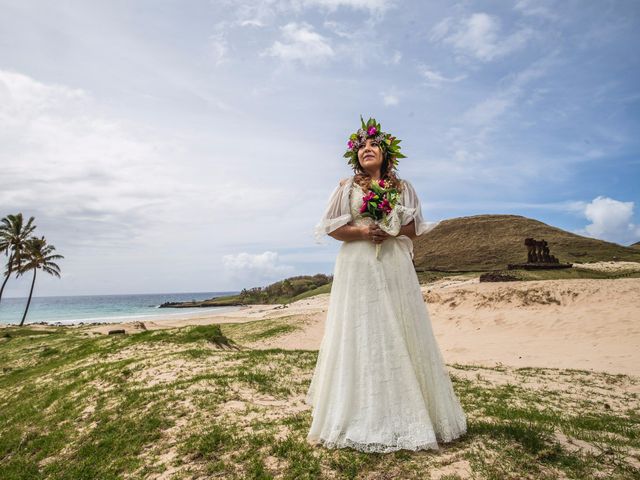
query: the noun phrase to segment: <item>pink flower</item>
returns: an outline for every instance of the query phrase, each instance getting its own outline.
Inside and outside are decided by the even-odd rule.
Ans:
[[[363,201],[365,202],[369,202],[369,201],[373,200],[376,195],[375,192],[371,191],[368,194],[363,197]]]
[[[392,210],[391,206],[388,200],[385,198],[379,205],[379,209],[387,213],[390,213]]]
[[[379,179],[378,182],[378,184],[379,186],[384,188],[385,184],[384,185],[384,181],[383,179]]]
[[[363,213],[367,211],[367,206],[368,208],[367,202],[363,202],[363,204],[360,209],[360,213]]]
[[[353,141],[351,140],[349,140],[347,146],[348,144],[348,148],[350,149],[353,149],[354,145]]]
[[[369,136],[375,135],[377,132],[377,130],[375,126],[370,126],[367,132]]]

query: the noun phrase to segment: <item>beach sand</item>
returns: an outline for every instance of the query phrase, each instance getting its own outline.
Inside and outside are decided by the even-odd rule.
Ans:
[[[494,366],[570,368],[635,375],[640,375],[640,278],[552,280],[500,282],[479,282],[478,278],[462,280],[454,277],[421,286],[434,331],[446,363],[472,364]],[[144,321],[144,328],[151,330],[218,323],[243,322],[287,317],[301,328],[293,332],[251,344],[252,348],[318,349],[322,338],[329,299],[328,293],[291,303],[285,308],[274,305],[252,305],[230,312],[215,313],[204,310],[201,315],[185,317],[174,316],[166,320]],[[128,332],[141,331],[141,322],[73,326],[104,335],[110,330],[123,328]],[[631,262],[596,262],[590,268],[607,269],[629,269]]]

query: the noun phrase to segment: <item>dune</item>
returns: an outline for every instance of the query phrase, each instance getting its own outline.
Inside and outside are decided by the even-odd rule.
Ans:
[[[480,283],[478,279],[466,280],[444,280],[422,287],[434,332],[447,363],[474,364],[489,366],[505,365],[519,367],[567,368],[640,375],[640,278],[619,279],[595,280],[590,279],[517,282]],[[319,348],[326,311],[317,312],[320,305],[310,305],[307,312],[310,321],[303,330],[262,342],[264,346],[286,348]],[[328,294],[321,300],[328,302]]]

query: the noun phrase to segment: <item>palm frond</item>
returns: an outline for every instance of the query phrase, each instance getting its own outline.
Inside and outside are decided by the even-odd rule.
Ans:
[[[0,252],[3,252],[13,260],[11,267],[17,269],[22,262],[22,257],[26,254],[25,249],[25,245],[30,235],[32,234],[36,227],[34,223],[35,219],[32,215],[25,224],[22,212],[15,214],[10,214],[0,220]]]
[[[36,269],[41,269],[45,272],[55,276],[60,277],[60,267],[53,261],[65,258],[61,255],[52,253],[56,250],[55,246],[47,244],[47,240],[43,237],[31,237],[25,241],[25,254],[20,260],[17,270],[17,276],[23,275],[29,271]]]

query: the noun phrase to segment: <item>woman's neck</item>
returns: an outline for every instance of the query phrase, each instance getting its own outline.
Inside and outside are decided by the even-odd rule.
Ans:
[[[378,181],[381,177],[381,173],[379,169],[378,169],[374,171],[370,171],[366,170],[365,171],[364,173],[368,175],[374,181]]]

